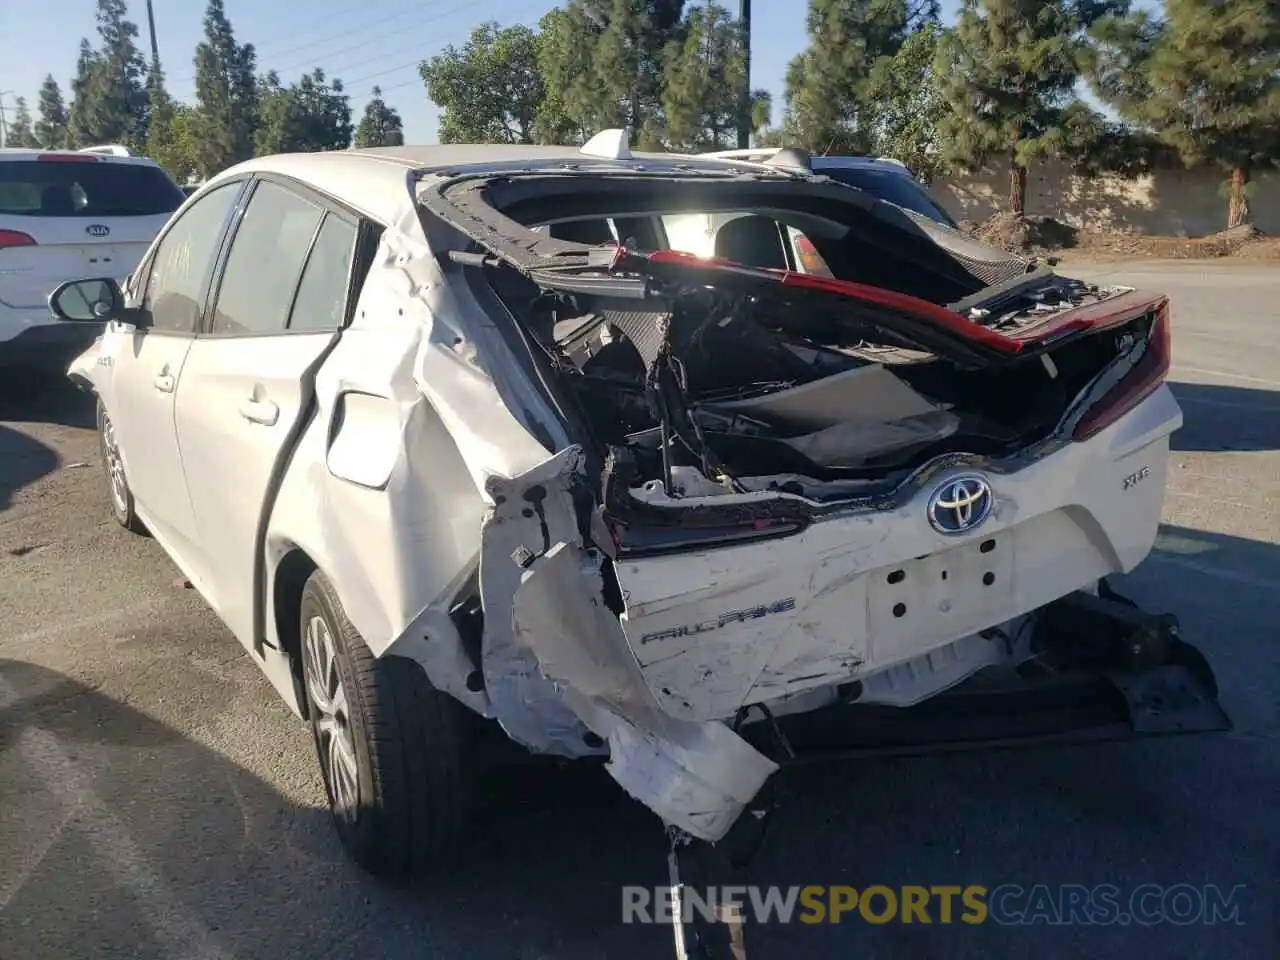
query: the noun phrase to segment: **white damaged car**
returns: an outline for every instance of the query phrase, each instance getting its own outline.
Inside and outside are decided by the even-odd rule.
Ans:
[[[617,783],[687,838],[721,841],[781,765],[810,756],[1049,738],[1059,729],[1140,733],[1224,728],[1210,670],[1167,617],[1144,614],[1105,583],[1147,557],[1160,521],[1168,443],[1182,416],[1167,386],[1171,315],[1165,296],[1071,280],[820,175],[706,158],[634,154],[615,130],[580,148],[446,145],[261,157],[211,178],[162,231],[125,287],[97,277],[63,284],[49,302],[64,322],[109,322],[105,335],[69,372],[95,394],[111,507],[123,526],[152,534],[250,653],[291,707],[310,722],[339,834],[365,868],[392,875],[427,867],[466,831],[475,713],[535,754],[604,758]]]

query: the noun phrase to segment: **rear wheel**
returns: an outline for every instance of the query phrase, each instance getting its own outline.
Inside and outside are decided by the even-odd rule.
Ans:
[[[113,425],[100,400],[97,405],[97,422],[101,451],[108,488],[109,500],[114,518],[122,526],[134,533],[146,534],[146,528],[136,514],[134,498],[129,487]]]
[[[346,615],[328,579],[316,571],[304,585],[301,607],[303,672],[314,741],[334,821],[343,846],[362,867],[377,876],[404,877],[421,874],[449,854],[466,827],[469,811],[466,707],[432,687],[423,669],[411,660],[395,657],[375,658]]]

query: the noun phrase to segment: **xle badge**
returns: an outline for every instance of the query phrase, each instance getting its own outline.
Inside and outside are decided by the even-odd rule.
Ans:
[[[1127,490],[1133,487],[1138,483],[1148,477],[1150,472],[1149,467],[1145,466],[1138,471],[1125,477],[1123,481],[1123,489]]]
[[[715,618],[643,635],[640,640],[641,645],[656,641],[666,640],[714,631],[729,625],[762,618],[774,614],[789,611],[795,609],[795,598],[787,598],[772,603],[724,613]]]

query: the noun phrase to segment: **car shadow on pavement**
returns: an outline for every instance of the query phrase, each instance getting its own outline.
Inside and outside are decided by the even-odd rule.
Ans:
[[[1183,410],[1185,424],[1172,436],[1171,449],[1176,452],[1192,452],[1271,451],[1280,450],[1280,391],[1198,383],[1171,382],[1170,387]]]
[[[55,424],[72,427],[91,429],[96,427],[94,398],[92,394],[77,387],[62,374],[54,372],[24,372],[20,374],[6,373],[0,381],[0,421]]]
[[[17,491],[56,470],[59,465],[59,457],[53,449],[39,441],[7,426],[0,425],[0,511],[6,510],[11,504],[14,495]]]
[[[0,955],[36,960],[83,956],[166,960],[179,956],[238,960],[306,956],[316,960],[511,957],[651,958],[670,950],[665,929],[618,928],[622,884],[660,883],[666,844],[657,820],[621,793],[599,766],[497,770],[484,780],[480,826],[461,861],[414,885],[394,887],[375,882],[352,865],[338,846],[326,809],[300,806],[230,760],[136,709],[69,677],[28,662],[0,659]]]

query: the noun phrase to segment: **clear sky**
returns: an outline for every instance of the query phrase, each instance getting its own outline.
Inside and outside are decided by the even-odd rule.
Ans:
[[[224,0],[237,40],[255,44],[260,70],[274,69],[288,82],[317,65],[345,82],[356,118],[374,85],[380,86],[388,103],[402,113],[408,143],[435,143],[438,111],[427,99],[415,65],[450,44],[461,45],[476,24],[486,20],[533,25],[556,4],[553,0],[498,0],[482,5],[459,0],[311,0],[305,3],[264,0]],[[67,98],[81,36],[97,45],[94,21],[95,0],[0,0],[0,92],[8,91],[3,104],[11,113],[15,97],[24,95],[34,115],[39,86],[47,72],[56,76]],[[771,89],[780,103],[786,64],[805,45],[805,0],[755,0],[753,7],[753,86]],[[170,91],[181,100],[194,97],[194,48],[201,38],[205,0],[154,0],[158,44]],[[144,0],[128,0],[130,17],[139,24],[144,51],[148,45]],[[955,0],[943,0],[944,13],[950,15],[958,4]],[[722,0],[735,13],[737,0]]]

